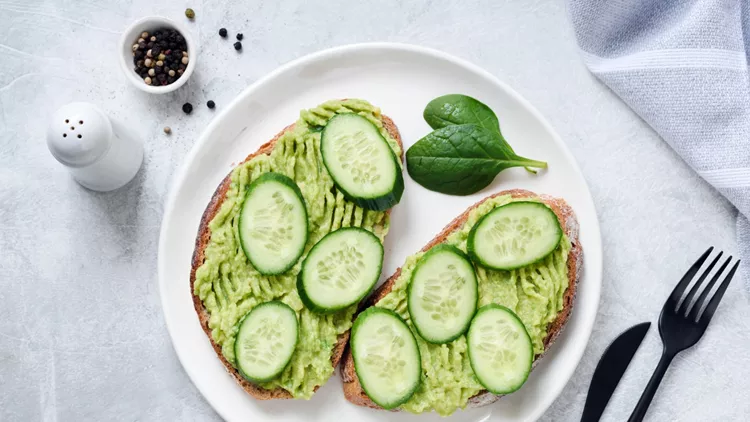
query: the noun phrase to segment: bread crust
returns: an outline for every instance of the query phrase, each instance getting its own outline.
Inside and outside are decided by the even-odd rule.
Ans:
[[[229,373],[246,392],[258,400],[285,399],[293,398],[289,392],[281,388],[268,390],[248,381],[226,360],[221,351],[221,347],[213,339],[208,324],[210,315],[200,299],[194,292],[195,275],[198,268],[205,262],[205,250],[210,240],[211,235],[209,224],[221,208],[231,184],[231,177],[232,171],[230,171],[217,188],[202,216],[199,227],[192,259],[190,278],[190,289],[193,302],[201,326],[218,357]],[[290,124],[256,151],[248,156],[243,162],[244,163],[261,154],[269,155],[280,137],[286,132],[293,129],[296,124]],[[333,349],[331,359],[333,367],[337,367],[344,353],[349,337],[349,330],[339,336]],[[402,152],[400,159],[404,161],[403,145],[399,131],[394,122],[387,116],[381,115],[384,128],[399,145]]]
[[[442,242],[451,234],[461,228],[468,218],[470,212],[487,200],[498,196],[510,194],[514,198],[538,198],[548,205],[556,215],[571,243],[571,249],[569,253],[567,263],[569,284],[563,298],[563,308],[556,318],[548,327],[548,333],[544,340],[544,352],[535,358],[532,370],[561,333],[569,319],[573,306],[583,263],[582,248],[579,241],[579,226],[572,208],[564,200],[545,195],[538,195],[530,191],[515,189],[500,192],[483,199],[469,208],[451,222],[434,238],[422,248],[423,252]],[[383,410],[369,398],[363,390],[355,370],[352,356],[348,346],[342,360],[341,371],[344,393],[347,400],[356,405]],[[364,303],[362,309],[375,304],[391,292],[401,272],[401,267],[380,286],[376,289]],[[501,397],[484,390],[469,399],[468,407],[479,407],[492,403]]]

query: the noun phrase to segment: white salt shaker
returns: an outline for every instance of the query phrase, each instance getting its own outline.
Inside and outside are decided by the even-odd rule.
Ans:
[[[141,143],[129,137],[118,137],[109,118],[97,107],[92,104],[77,101],[64,106],[55,112],[47,130],[47,144],[50,151],[55,158],[69,169],[75,179],[86,188],[97,191],[109,191],[123,186],[135,176],[143,162],[143,147]]]

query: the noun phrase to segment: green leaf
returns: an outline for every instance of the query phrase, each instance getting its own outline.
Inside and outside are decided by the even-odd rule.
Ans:
[[[489,185],[500,171],[512,167],[527,167],[546,168],[547,163],[528,159],[516,155],[504,140],[492,131],[474,124],[464,124],[447,126],[436,130],[416,142],[406,153],[407,169],[413,180],[430,190],[453,195],[466,195],[474,193]]]
[[[469,96],[458,94],[450,94],[433,99],[426,107],[423,113],[425,121],[434,129],[439,129],[447,126],[473,123],[486,129],[500,133],[499,122],[497,117],[493,111],[485,104]]]
[[[512,147],[505,140],[500,130],[499,121],[496,115],[487,105],[472,97],[460,94],[448,94],[434,99],[427,105],[423,113],[424,120],[434,129],[437,129],[452,125],[471,124],[475,124],[481,127],[497,133],[502,141],[513,151]],[[538,172],[529,167],[525,169],[531,173],[535,174]]]

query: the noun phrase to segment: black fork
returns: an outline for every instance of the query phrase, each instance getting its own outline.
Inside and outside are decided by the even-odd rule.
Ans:
[[[659,330],[663,345],[663,351],[660,361],[639,401],[630,417],[628,422],[638,422],[642,421],[664,375],[674,357],[680,352],[696,344],[705,332],[721,300],[741,261],[737,260],[701,313],[701,309],[708,298],[711,291],[732,259],[731,256],[724,262],[691,306],[694,298],[702,284],[721,257],[723,252],[719,253],[700,276],[688,293],[683,298],[683,294],[693,278],[712,252],[714,247],[710,247],[689,269],[675,288],[663,306],[659,320]]]

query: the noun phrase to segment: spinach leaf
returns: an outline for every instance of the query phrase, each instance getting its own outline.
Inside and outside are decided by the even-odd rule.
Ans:
[[[424,111],[423,116],[426,122],[434,129],[439,129],[448,126],[472,123],[489,130],[496,132],[500,134],[499,122],[497,117],[493,111],[485,104],[469,96],[458,94],[450,94],[435,98],[429,102]]]
[[[464,124],[447,126],[436,130],[421,139],[409,148],[406,154],[407,170],[413,180],[430,190],[453,195],[466,195],[474,193],[489,185],[500,171],[512,167],[526,166],[546,169],[547,163],[528,159],[516,155],[504,140],[498,137],[495,132],[474,124]]]
[[[500,130],[499,121],[496,115],[487,105],[472,97],[460,94],[448,94],[434,99],[428,103],[423,113],[424,120],[434,129],[437,129],[448,126],[472,123],[494,132],[496,132],[501,141],[505,143],[510,150],[513,151],[512,147],[505,140]],[[526,167],[527,171],[536,174],[536,170]]]

